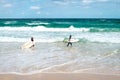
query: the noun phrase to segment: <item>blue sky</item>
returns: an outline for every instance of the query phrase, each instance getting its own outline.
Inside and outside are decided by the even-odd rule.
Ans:
[[[120,0],[0,0],[0,18],[120,18]]]

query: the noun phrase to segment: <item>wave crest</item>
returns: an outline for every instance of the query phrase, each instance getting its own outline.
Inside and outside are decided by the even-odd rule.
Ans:
[[[68,31],[66,32],[70,31],[74,31],[87,32],[91,30],[88,28],[76,28],[73,26],[68,27],[70,28],[48,28],[44,26],[38,26],[36,27],[0,27],[0,31],[4,30],[2,31],[6,30],[7,31],[51,31],[49,32],[53,31],[55,32],[62,31]]]

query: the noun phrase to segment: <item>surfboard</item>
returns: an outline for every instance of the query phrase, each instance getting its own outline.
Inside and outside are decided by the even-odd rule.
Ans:
[[[22,49],[27,49],[32,47],[35,43],[31,41],[29,42],[27,42],[22,45]]]
[[[79,40],[80,39],[76,39],[72,38],[70,41],[71,42],[78,42]],[[67,38],[62,41],[64,42],[69,42],[69,41]]]

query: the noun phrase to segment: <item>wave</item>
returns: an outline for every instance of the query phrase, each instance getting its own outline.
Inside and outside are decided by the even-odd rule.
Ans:
[[[29,38],[21,38],[9,37],[0,37],[0,42],[24,42],[29,41]],[[48,43],[53,42],[57,42],[61,41],[61,42],[65,39],[61,38],[49,39],[45,39],[47,38],[41,39],[35,38],[35,42],[50,42]]]
[[[54,42],[63,41],[66,36],[73,35],[73,38],[75,38],[79,39],[79,42],[100,42],[104,43],[102,42],[111,43],[120,43],[120,32],[101,32],[105,29],[98,29],[98,31],[95,32],[95,30],[93,32],[92,30],[96,28],[75,28],[75,27],[71,25],[69,28],[48,28],[44,26],[30,27],[0,27],[0,33],[1,31],[0,38],[0,42],[25,42],[32,36],[34,37],[36,42]],[[97,30],[97,27],[96,29]]]
[[[116,38],[116,39],[114,38],[109,39],[109,38],[96,38],[95,36],[94,38],[89,38],[89,37],[86,37],[86,38],[73,38],[73,39],[77,39],[78,41],[75,42],[75,43],[80,42],[80,43],[95,42],[95,43],[120,43],[120,38]],[[54,37],[54,38],[38,38],[38,37],[35,37],[35,42],[47,42],[47,43],[52,43],[52,42],[64,42],[66,39],[65,37]],[[26,42],[29,41],[31,39],[27,37],[27,38],[5,37],[3,36],[3,37],[0,37],[0,42]],[[65,43],[66,43],[66,42]],[[73,42],[74,43],[74,42]]]
[[[70,31],[74,31],[87,32],[91,29],[87,28],[76,28],[72,26],[71,26],[68,28],[48,28],[44,26],[39,26],[35,27],[0,27],[0,31],[4,30],[2,31],[6,30],[4,31],[48,31],[52,32],[52,31],[56,32],[61,31],[68,31],[66,32]]]
[[[112,51],[101,56],[103,57],[101,59],[105,58],[116,57],[114,56],[119,56],[118,53],[119,55],[120,49],[116,49]]]
[[[39,70],[40,69],[37,69],[33,71],[24,72],[24,71],[19,72],[15,71],[9,72],[0,72],[0,74],[11,74],[24,75],[28,75],[40,73],[45,72],[56,72],[54,71],[58,69],[57,68],[67,65],[74,63],[76,60],[72,60],[74,61],[69,61],[65,63],[58,64],[44,68]],[[59,73],[62,71],[57,70],[59,71],[55,71]],[[64,70],[64,72],[65,72],[65,71]]]
[[[39,22],[33,21],[35,22],[27,23],[26,24],[31,26],[38,25],[48,25],[50,23],[44,22]]]
[[[92,27],[86,28],[85,27],[77,28],[72,25],[70,27],[66,28],[50,28],[43,26],[29,27],[25,26],[19,27],[12,27],[8,26],[4,27],[0,27],[0,31],[4,30],[7,31],[43,31],[56,32],[61,32],[59,31],[68,32],[78,31],[81,32],[120,32],[120,28],[96,28]],[[29,25],[35,25],[42,24],[44,23],[26,23]],[[43,24],[47,24],[49,23],[45,23]]]
[[[28,40],[24,38],[20,38],[8,37],[0,37],[0,42],[24,42]]]
[[[7,25],[8,24],[14,24],[18,22],[16,21],[7,21],[3,23]]]

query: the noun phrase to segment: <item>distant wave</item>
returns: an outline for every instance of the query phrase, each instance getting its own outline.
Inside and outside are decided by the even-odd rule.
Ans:
[[[73,23],[74,24],[76,22],[55,22],[53,23],[60,24],[72,24]]]
[[[47,28],[44,26],[38,26],[36,27],[0,27],[0,32],[1,30],[14,31],[51,31],[49,32],[54,31],[74,31],[87,32],[91,30],[88,28],[75,28],[72,26],[71,26],[68,28]]]
[[[35,22],[27,23],[26,24],[31,26],[34,25],[32,26],[37,25],[43,25],[41,24],[45,25],[48,25],[50,23],[44,22],[39,22],[33,21]]]
[[[48,31],[52,32],[52,31],[56,32],[61,31],[66,31],[66,32],[70,31],[68,32],[73,31],[86,32],[120,32],[120,29],[118,28],[93,28],[95,27],[87,28],[82,27],[84,28],[75,28],[75,27],[71,25],[69,28],[48,28],[44,26],[28,27],[25,26],[21,27],[7,27],[9,26],[5,27],[0,27],[0,31],[4,30],[9,31]],[[32,26],[32,23],[31,24]]]
[[[14,24],[18,22],[16,21],[8,21],[4,22],[4,24]]]

